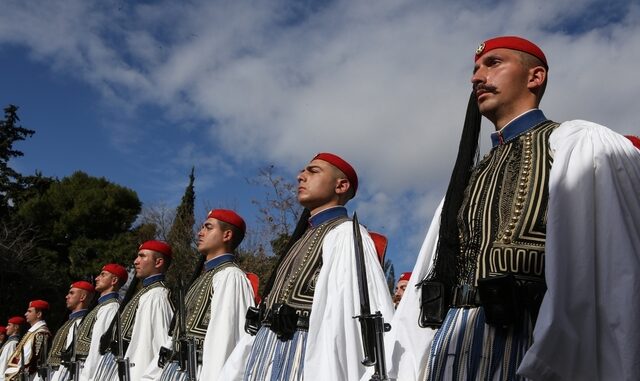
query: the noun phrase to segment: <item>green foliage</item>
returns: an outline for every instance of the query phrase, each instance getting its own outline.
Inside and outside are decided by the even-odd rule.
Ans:
[[[69,248],[76,239],[85,238],[103,240],[108,240],[119,234],[128,232],[141,208],[141,204],[134,191],[112,183],[105,179],[92,177],[82,172],[78,171],[69,176],[51,184],[45,193],[32,198],[24,202],[17,213],[23,221],[37,227],[43,241],[44,246],[55,250],[61,248]]]
[[[14,148],[14,144],[27,138],[33,135],[36,132],[18,125],[19,119],[17,113],[18,107],[14,105],[9,105],[4,110],[5,115],[4,120],[0,121],[0,215],[6,216],[10,209],[10,200],[22,187],[22,175],[9,166],[9,159],[23,156],[24,153]]]
[[[393,295],[395,291],[395,272],[393,264],[390,260],[386,259],[384,261],[383,269],[389,290],[391,295]]]
[[[79,171],[61,180],[48,179],[39,174],[25,178],[23,191],[17,195],[16,211],[7,227],[15,232],[27,232],[19,237],[22,241],[30,244],[27,250],[6,250],[0,252],[4,265],[0,271],[3,286],[6,280],[19,290],[20,305],[33,298],[46,298],[52,303],[52,322],[63,320],[67,313],[63,300],[71,282],[79,279],[92,280],[104,264],[111,262],[132,265],[139,240],[156,232],[152,226],[144,225],[132,230],[132,225],[140,211],[141,204],[135,192],[102,178],[96,178]]]
[[[189,183],[186,188],[179,206],[177,207],[172,225],[168,235],[167,240],[172,247],[173,257],[172,264],[167,274],[166,280],[170,288],[175,289],[178,285],[180,279],[187,281],[190,279],[200,255],[194,248],[195,241],[194,226],[195,222],[194,211],[195,197],[194,184],[195,178],[193,166],[189,178]]]

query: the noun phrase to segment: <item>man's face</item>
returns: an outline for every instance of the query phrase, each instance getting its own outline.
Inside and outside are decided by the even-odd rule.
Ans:
[[[72,287],[69,291],[65,298],[66,304],[67,309],[74,311],[79,308],[85,296],[85,291],[81,289]]]
[[[27,323],[31,324],[29,325],[33,325],[36,323],[40,320],[41,320],[41,313],[37,311],[34,307],[29,307],[25,313],[24,315],[26,319]]]
[[[5,332],[1,333],[0,334],[0,342],[4,342],[5,338],[6,340],[7,334],[8,333],[3,333]]]
[[[223,239],[224,233],[218,220],[213,218],[208,218],[203,224],[197,235],[197,248],[199,252],[205,255],[212,254],[222,254],[225,250],[225,243]]]
[[[160,273],[160,257],[156,258],[156,254],[150,250],[144,249],[139,251],[134,263],[137,278],[144,279],[152,275]]]
[[[494,122],[494,118],[515,113],[514,117],[523,111],[518,111],[526,95],[531,95],[528,86],[529,70],[524,66],[520,53],[509,49],[500,48],[489,51],[477,60],[474,67],[474,72],[471,80],[476,95],[479,108],[482,114]]]
[[[338,197],[336,190],[338,180],[336,169],[330,164],[325,161],[316,159],[311,161],[299,174],[297,178],[298,181],[297,198],[300,204],[313,212],[316,209],[337,205]]]
[[[8,323],[7,326],[7,335],[10,336],[17,334],[19,331],[19,325]]]
[[[107,271],[103,270],[95,279],[95,289],[98,293],[102,293],[108,290],[110,291],[113,287],[114,281],[117,277],[113,274]]]
[[[399,280],[396,286],[394,295],[393,300],[394,303],[399,303],[406,289],[408,282],[407,280]]]

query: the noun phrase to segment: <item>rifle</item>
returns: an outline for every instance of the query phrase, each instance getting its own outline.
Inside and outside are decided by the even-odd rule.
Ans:
[[[379,310],[372,314],[370,310],[370,304],[362,238],[360,231],[360,227],[356,213],[354,211],[353,220],[353,227],[356,268],[360,300],[360,315],[353,318],[358,318],[361,325],[361,332],[364,354],[364,358],[361,363],[367,367],[374,366],[374,373],[369,381],[382,381],[389,380],[386,369],[384,342],[384,332],[388,332],[391,328],[390,324],[384,322],[384,318]]]
[[[118,341],[118,352],[116,357],[116,361],[118,370],[118,376],[120,381],[131,381],[130,367],[136,364],[131,364],[128,358],[124,356],[123,337],[120,318],[120,313],[116,313],[116,333]]]
[[[179,364],[182,371],[186,373],[188,381],[196,381],[197,375],[197,353],[195,339],[196,338],[187,336],[186,319],[185,288],[181,278],[179,282],[178,299],[178,326],[180,333],[178,338],[179,350]]]
[[[69,371],[71,380],[75,381],[79,381],[80,367],[79,360],[78,362],[77,355],[76,347],[77,337],[77,331],[78,325],[73,324],[73,340],[71,344],[72,348],[71,358],[69,362]]]
[[[37,368],[38,373],[43,381],[49,381],[51,376],[51,370],[52,372],[51,366],[47,363],[48,351],[49,353],[48,344],[48,337],[45,337],[43,341],[43,346],[42,350],[38,355],[38,361],[37,359],[38,364]]]
[[[19,380],[22,381],[29,381],[30,377],[29,371],[28,368],[26,368],[24,360],[25,355],[24,351],[24,347],[21,347],[21,364],[19,372]]]

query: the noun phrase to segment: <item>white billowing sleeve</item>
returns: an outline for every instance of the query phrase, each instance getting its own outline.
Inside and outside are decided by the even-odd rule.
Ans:
[[[421,298],[421,290],[415,285],[426,277],[432,266],[436,250],[439,235],[441,211],[444,200],[442,200],[435,212],[405,291],[391,322],[392,327],[385,339],[386,358],[388,363],[389,376],[391,380],[413,381],[422,380],[422,372],[425,368],[431,343],[437,330],[430,328],[422,328],[418,326]]]
[[[243,271],[232,265],[221,270],[213,276],[212,282],[213,292],[211,303],[211,316],[203,346],[203,363],[198,380],[214,381],[227,379],[219,377],[221,370],[226,361],[238,343],[243,337],[248,335],[244,330],[245,319],[248,308],[254,305],[254,298],[251,284]]]
[[[7,363],[17,347],[18,341],[12,340],[5,343],[2,348],[2,352],[0,354],[0,381],[4,381],[4,375],[7,365]]]
[[[226,361],[219,375],[219,380],[230,381],[242,381],[244,377],[244,373],[246,368],[246,364],[252,347],[256,337],[248,334],[242,337]],[[204,378],[200,379],[204,381]]]
[[[310,319],[304,367],[304,377],[305,381],[324,380],[360,380],[363,376],[370,377],[374,368],[368,368],[360,364],[364,357],[359,322],[354,316],[360,315],[360,302],[355,260],[352,222],[348,221],[338,226],[328,233],[323,241],[322,265],[316,285]],[[394,309],[382,267],[379,262],[373,242],[365,228],[360,227],[363,240],[369,295],[372,314],[380,310],[386,323],[391,321]]]
[[[169,298],[169,290],[164,287],[156,287],[146,292],[139,300],[132,332],[132,338],[125,355],[133,365],[130,371],[132,380],[142,380],[144,375],[149,375],[155,378],[161,374],[162,370],[157,364],[159,356],[160,347],[170,341],[169,330],[170,323],[173,316],[173,310]]]
[[[20,369],[21,363],[23,362],[28,365],[31,361],[32,353],[34,346],[34,342],[36,335],[32,333],[37,331],[43,326],[47,323],[43,320],[33,325],[31,328],[30,328],[25,336],[30,335],[26,339],[26,341],[23,347],[22,353],[19,354],[20,358],[20,362],[17,364],[11,364],[7,363],[5,371],[5,378],[12,375],[16,374]],[[9,361],[12,359],[10,357]]]
[[[95,375],[101,356],[99,352],[100,343],[100,339],[102,336],[108,329],[119,308],[119,303],[109,303],[103,306],[100,306],[96,316],[96,320],[93,326],[91,337],[91,342],[89,352],[80,372],[80,380],[85,381],[92,380]]]
[[[640,152],[624,137],[604,127],[586,121],[572,121],[564,123],[553,132],[550,139],[554,160],[550,175],[545,270],[548,289],[543,300],[534,332],[533,345],[527,352],[519,369],[519,374],[533,380],[637,380],[640,372],[640,310],[638,299],[640,292],[640,173]]]

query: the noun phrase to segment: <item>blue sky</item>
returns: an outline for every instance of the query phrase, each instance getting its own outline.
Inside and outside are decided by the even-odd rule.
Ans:
[[[262,190],[247,184],[246,178],[255,177],[259,168],[274,164],[283,176],[290,178],[318,151],[336,152],[354,164],[361,178],[360,192],[348,209],[357,210],[361,222],[390,237],[389,255],[398,272],[410,270],[436,206],[441,198],[452,167],[470,85],[473,51],[482,40],[501,34],[522,35],[539,43],[550,62],[550,82],[541,108],[553,120],[585,119],[606,125],[622,134],[639,134],[637,110],[640,88],[636,76],[640,53],[640,6],[634,1],[557,0],[553,1],[301,1],[57,1],[7,1],[0,16],[0,105],[18,104],[23,125],[37,131],[33,138],[19,145],[26,155],[12,164],[22,172],[42,171],[45,175],[63,177],[78,169],[134,189],[146,206],[178,204],[191,166],[195,166],[199,218],[211,206],[235,207],[255,226],[255,211],[250,199],[261,196]],[[482,143],[486,149],[491,128],[486,124]]]

